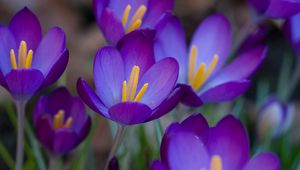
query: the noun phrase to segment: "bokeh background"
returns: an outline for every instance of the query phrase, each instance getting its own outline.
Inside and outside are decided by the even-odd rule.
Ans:
[[[93,80],[92,73],[92,66],[93,58],[98,48],[106,44],[105,40],[96,24],[92,9],[92,4],[91,0],[0,0],[0,23],[6,25],[14,14],[26,5],[39,17],[44,33],[52,27],[56,25],[63,28],[66,33],[67,39],[67,47],[70,52],[70,57],[67,69],[61,80],[55,85],[47,89],[42,91],[31,100],[26,112],[29,126],[34,133],[31,122],[32,108],[37,98],[41,94],[48,93],[57,86],[62,85],[66,85],[71,92],[76,96],[76,82],[79,77],[83,77],[92,84]],[[290,77],[290,73],[294,70],[298,61],[294,55],[284,55],[287,50],[290,54],[294,53],[287,43],[280,30],[283,21],[277,20],[275,21],[266,21],[269,26],[268,40],[269,50],[268,57],[254,77],[254,81],[250,90],[245,95],[234,102],[206,106],[199,111],[205,112],[205,116],[210,117],[210,122],[213,124],[225,114],[234,112],[240,115],[243,122],[247,125],[247,129],[250,134],[251,144],[254,147],[257,143],[255,130],[257,125],[257,117],[256,115],[260,105],[266,97],[277,92],[279,88],[279,74],[287,74],[282,77]],[[254,12],[246,3],[244,0],[175,0],[175,13],[181,20],[189,40],[201,20],[210,14],[217,12],[225,14],[230,21],[234,32],[233,50],[237,48],[242,41],[245,34],[250,31],[256,31],[255,26],[251,18]],[[103,118],[89,111],[94,118],[95,126],[87,141],[78,147],[75,151],[63,157],[64,162],[66,163],[64,169],[103,169],[104,164],[108,155],[112,142],[113,125]],[[123,167],[122,169],[146,169],[153,158],[158,158],[159,147],[155,139],[155,133],[156,129],[152,126],[156,122],[152,122],[142,126],[136,126],[130,127],[130,131],[124,140],[124,146],[119,153]],[[15,152],[15,139],[16,135],[14,117],[8,112],[15,112],[10,95],[1,86],[0,91],[0,153],[4,155],[3,146],[13,159]],[[296,145],[300,154],[300,128],[299,124],[300,120],[300,88],[298,85],[290,100],[296,109],[295,117],[293,120],[293,124],[287,145]],[[37,169],[35,159],[34,153],[30,156],[32,141],[27,133],[27,146],[26,157],[27,161],[25,165],[29,169]],[[182,119],[191,113],[200,110],[189,110],[181,106],[176,110],[183,111],[179,119]],[[0,170],[10,169],[3,157],[0,157]],[[174,118],[174,116],[168,115],[162,119],[165,128]],[[283,159],[297,159],[290,155],[289,146],[282,148],[288,158],[280,158]],[[288,79],[282,79],[280,86],[281,90],[288,83]],[[41,154],[47,164],[47,151],[42,150]],[[282,67],[284,62],[287,66],[287,69]],[[75,161],[80,165],[74,164]],[[287,164],[290,161],[283,162]]]

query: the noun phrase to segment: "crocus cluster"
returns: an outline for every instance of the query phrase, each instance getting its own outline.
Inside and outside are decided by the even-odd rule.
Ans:
[[[219,121],[215,127],[210,127],[204,117],[199,114],[195,114],[187,118],[181,123],[174,123],[169,126],[164,134],[160,150],[161,156],[161,161],[154,161],[151,168],[153,170],[231,170],[280,170],[280,163],[278,157],[271,153],[267,152],[256,154],[253,158],[249,159],[249,154],[250,146],[247,134],[241,122],[237,119],[230,115],[225,117],[220,121]]]

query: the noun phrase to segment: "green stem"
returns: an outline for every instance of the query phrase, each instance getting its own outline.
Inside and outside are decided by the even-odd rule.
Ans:
[[[10,169],[15,169],[15,167],[13,159],[10,154],[9,152],[2,143],[1,141],[0,143],[0,153],[1,157],[5,162]]]
[[[17,137],[17,143],[16,160],[16,170],[22,170],[23,168],[24,150],[24,133],[25,115],[25,102],[23,101],[17,101],[16,104],[18,116],[18,120]]]
[[[298,62],[295,69],[291,79],[287,85],[289,85],[284,94],[284,97],[283,97],[285,101],[289,100],[289,99],[293,93],[295,89],[296,88],[300,78],[300,62]]]

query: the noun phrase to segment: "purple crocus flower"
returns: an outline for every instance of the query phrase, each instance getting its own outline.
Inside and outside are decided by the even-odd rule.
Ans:
[[[224,118],[214,127],[209,127],[207,122],[204,117],[199,114],[189,117],[180,124],[178,123],[174,123],[169,126],[164,134],[160,150],[161,154],[161,161],[154,161],[151,168],[153,170],[231,170],[280,170],[280,163],[278,157],[272,153],[266,152],[257,154],[251,159],[249,159],[250,144],[249,143],[247,134],[241,122],[237,119],[230,115]]]
[[[285,104],[281,102],[275,97],[272,96],[267,99],[259,111],[258,116],[258,124],[257,128],[259,137],[262,139],[268,137],[278,137],[288,131],[291,126],[294,115],[294,109],[293,105],[289,104]]]
[[[183,103],[190,106],[199,106],[203,103],[218,102],[229,101],[246,92],[250,85],[250,81],[248,79],[256,70],[265,57],[266,51],[266,46],[257,46],[244,52],[229,64],[225,66],[224,65],[229,55],[231,44],[231,29],[228,21],[222,14],[216,14],[206,18],[197,29],[192,39],[188,54],[187,50],[184,32],[179,20],[174,16],[170,15],[166,15],[162,21],[156,26],[157,36],[155,44],[155,55],[158,60],[166,56],[171,56],[176,58],[180,66],[178,82],[185,94],[182,99]]]
[[[155,119],[170,111],[177,104],[180,97],[179,88],[173,89],[178,77],[178,64],[176,60],[172,58],[165,58],[155,63],[153,48],[153,38],[148,34],[149,30],[137,30],[127,35],[121,39],[116,48],[110,46],[101,48],[97,53],[94,60],[94,81],[96,89],[96,94],[91,88],[83,79],[78,79],[77,90],[80,96],[86,104],[96,112],[110,119],[126,125],[136,124],[141,123]]]
[[[294,15],[299,12],[300,12],[300,1],[298,0],[248,0],[248,3],[259,13],[268,17],[275,18],[288,18]]]
[[[97,21],[98,24],[108,42],[114,45],[126,34],[130,32],[139,28],[153,28],[156,24],[162,17],[164,13],[172,11],[174,4],[174,0],[124,0],[120,1],[116,0],[93,0],[93,5]]]
[[[297,14],[287,20],[286,21],[283,27],[283,30],[286,37],[290,43],[293,47],[297,54],[299,60],[300,58],[300,33],[299,29],[300,25],[300,13]]]
[[[53,153],[58,154],[64,154],[68,152],[74,148],[84,140],[88,133],[90,129],[91,123],[91,119],[86,113],[84,105],[80,98],[71,96],[67,89],[63,87],[61,87],[52,92],[49,96],[41,96],[38,101],[35,107],[34,114],[34,123],[36,131],[36,135],[39,140],[41,144]]]
[[[43,87],[50,85],[58,79],[65,69],[68,61],[68,51],[65,44],[65,34],[63,30],[57,27],[55,27],[48,31],[46,35],[42,38],[42,33],[40,24],[38,19],[29,9],[25,7],[14,16],[7,27],[0,26],[0,56],[1,60],[0,65],[0,84],[6,88],[11,93],[15,100],[24,101],[28,100],[36,91]]]

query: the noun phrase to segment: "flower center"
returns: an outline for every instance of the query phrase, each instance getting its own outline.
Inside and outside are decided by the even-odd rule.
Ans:
[[[197,60],[197,48],[194,44],[191,49],[191,51],[189,57],[188,76],[188,82],[192,87],[195,91],[199,90],[207,80],[211,74],[214,70],[219,59],[219,56],[216,54],[213,58],[207,70],[206,67],[207,67],[205,63],[201,63],[199,67],[197,72],[195,72]]]
[[[139,74],[140,70],[139,66],[135,66],[137,65],[133,66],[131,71],[130,78],[128,84],[126,80],[123,81],[122,90],[122,102],[133,101],[137,102],[140,101],[147,89],[149,84],[147,83],[145,83],[139,91],[137,95],[135,95],[137,90],[137,87],[139,79]]]
[[[12,69],[26,68],[25,69],[31,68],[33,54],[33,50],[29,49],[31,50],[27,51],[27,43],[25,41],[21,41],[19,47],[18,51],[18,55],[16,59],[16,57],[14,49],[11,49],[10,52],[10,58]]]
[[[65,117],[65,111],[63,110],[59,110],[55,115],[53,121],[53,128],[56,130],[62,128],[70,128],[72,124],[73,120],[72,117],[68,117],[66,121],[64,121]]]
[[[141,26],[142,22],[142,20],[147,10],[146,6],[144,5],[139,6],[139,7],[134,14],[131,19],[129,23],[128,24],[129,16],[132,7],[130,6],[132,5],[127,5],[123,13],[122,19],[122,23],[126,31],[126,33],[128,33],[137,29]]]
[[[211,159],[210,170],[222,170],[222,160],[220,156],[218,155],[214,155]]]

